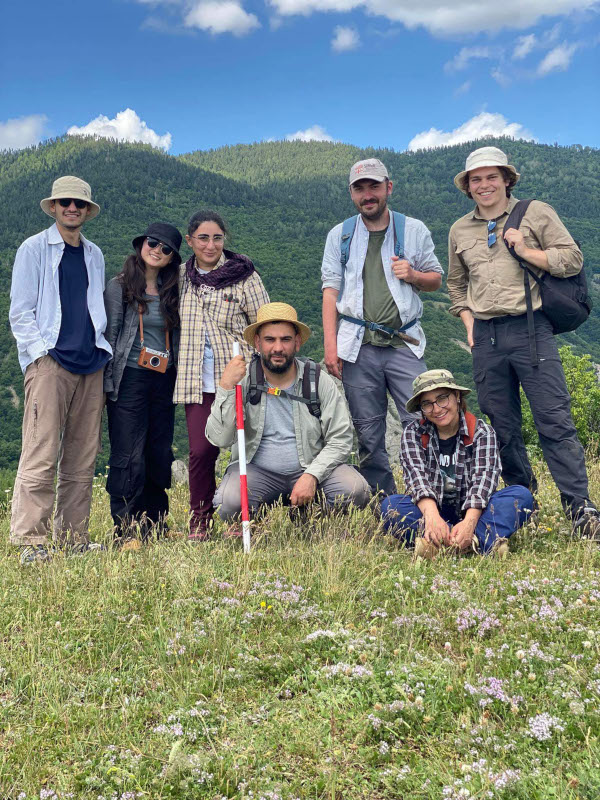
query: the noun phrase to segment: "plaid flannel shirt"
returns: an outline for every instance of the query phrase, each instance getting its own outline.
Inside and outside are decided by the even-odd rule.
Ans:
[[[466,447],[465,440],[468,436],[467,421],[461,411],[457,444],[458,450],[455,469],[456,485],[458,489],[458,507],[464,511],[470,508],[485,509],[497,487],[501,468],[496,436],[493,428],[481,419],[477,420],[472,445]],[[443,501],[443,478],[439,462],[439,439],[435,425],[427,421],[415,420],[405,428],[401,441],[400,458],[407,492],[415,504],[423,498],[433,498],[440,507]],[[421,437],[423,433],[430,436],[427,448],[423,447]]]
[[[181,325],[177,377],[173,401],[178,404],[202,403],[202,365],[204,354],[205,336],[208,335],[215,358],[215,385],[219,381],[225,367],[232,357],[232,346],[235,341],[240,342],[240,352],[248,362],[254,351],[245,341],[242,335],[245,328],[256,321],[258,308],[269,302],[269,297],[258,273],[254,272],[245,280],[222,289],[215,289],[209,286],[201,286],[197,292],[187,279],[185,266],[183,262],[180,269],[180,304],[179,309]]]

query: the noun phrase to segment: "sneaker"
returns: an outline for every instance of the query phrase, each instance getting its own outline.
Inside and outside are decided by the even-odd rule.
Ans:
[[[24,566],[36,563],[44,563],[49,562],[52,558],[52,549],[44,545],[28,545],[20,548],[20,564]]]
[[[107,548],[102,544],[97,542],[82,542],[77,544],[66,546],[66,553],[69,555],[84,555],[90,553],[96,553],[106,551]]]
[[[415,559],[422,558],[422,559],[431,560],[439,554],[439,548],[437,547],[431,542],[422,537],[418,537],[415,539],[414,554]]]
[[[504,538],[497,538],[487,555],[494,558],[501,560],[505,560],[508,556],[509,552],[509,543],[508,539]]]

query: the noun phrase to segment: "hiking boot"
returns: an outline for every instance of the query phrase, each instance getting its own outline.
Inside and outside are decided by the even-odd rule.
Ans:
[[[24,566],[36,563],[46,563],[52,560],[52,549],[46,546],[47,545],[28,545],[20,548],[20,564]]]
[[[600,516],[598,511],[595,507],[591,508],[586,507],[574,522],[572,530],[574,535],[579,538],[600,543]]]
[[[431,560],[437,556],[439,552],[439,548],[437,547],[431,542],[422,537],[418,537],[415,539],[414,550],[414,555],[415,559],[422,558],[422,559]]]

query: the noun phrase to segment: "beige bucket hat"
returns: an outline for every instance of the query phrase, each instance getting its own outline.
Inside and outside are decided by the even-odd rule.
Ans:
[[[89,205],[87,220],[91,220],[99,214],[100,210],[100,206],[91,200],[91,188],[89,184],[80,178],[73,176],[63,176],[54,181],[51,196],[42,200],[40,203],[42,210],[51,217],[55,218],[55,213],[51,211],[50,205],[51,201],[66,198],[78,199],[86,201]]]
[[[273,302],[264,305],[259,308],[257,314],[257,321],[246,328],[243,333],[243,337],[250,346],[254,348],[254,336],[261,325],[274,322],[288,322],[294,325],[301,337],[301,344],[305,343],[311,335],[311,331],[309,327],[298,320],[296,311],[292,306],[285,303],[277,302]]]
[[[419,399],[421,394],[428,391],[439,388],[446,388],[458,391],[466,395],[470,393],[470,389],[457,384],[452,373],[448,370],[442,369],[435,369],[424,372],[415,379],[412,387],[413,395],[408,401],[406,405],[406,409],[409,413],[413,413],[419,409]]]
[[[461,191],[466,194],[462,184],[464,177],[472,170],[482,167],[501,166],[509,170],[515,177],[517,181],[521,177],[514,166],[508,163],[507,155],[497,147],[487,146],[478,149],[470,153],[466,160],[465,169],[457,174],[454,179],[455,186]]]

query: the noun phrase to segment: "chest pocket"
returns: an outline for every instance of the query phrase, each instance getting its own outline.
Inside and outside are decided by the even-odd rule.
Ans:
[[[236,330],[241,326],[246,327],[246,318],[245,313],[242,309],[244,300],[244,296],[242,288],[243,284],[236,284],[213,293],[213,297],[205,299],[205,306],[219,327],[229,330]]]
[[[483,242],[474,237],[462,239],[456,243],[456,252],[467,269],[469,269],[481,260],[480,249]]]

